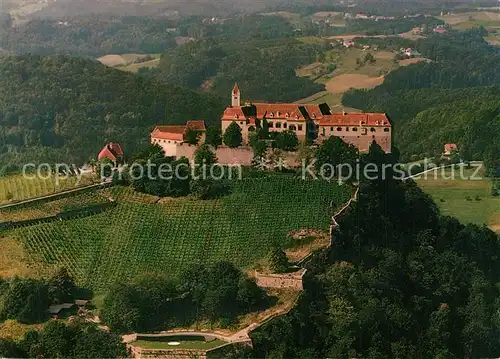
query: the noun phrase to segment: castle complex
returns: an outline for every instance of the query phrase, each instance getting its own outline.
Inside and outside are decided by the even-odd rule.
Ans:
[[[360,152],[367,152],[371,143],[375,140],[386,153],[391,152],[392,126],[386,114],[382,113],[332,113],[327,103],[319,104],[308,104],[286,103],[275,104],[259,103],[249,103],[241,104],[241,91],[236,83],[231,93],[231,106],[225,109],[221,119],[222,134],[234,122],[241,128],[244,146],[248,143],[249,134],[255,131],[266,120],[270,132],[294,131],[302,142],[308,137],[315,138],[316,142],[320,143],[331,136],[336,136],[358,148]],[[203,121],[189,121],[185,126],[156,126],[151,135],[151,142],[158,144],[163,148],[167,156],[177,156],[176,148],[184,142],[187,129],[192,128],[202,133],[201,144],[204,140],[205,126]]]

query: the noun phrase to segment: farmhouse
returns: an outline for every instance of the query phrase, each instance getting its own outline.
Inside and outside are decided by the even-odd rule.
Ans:
[[[110,142],[102,149],[98,155],[98,160],[101,161],[104,159],[108,159],[112,161],[115,165],[122,163],[124,159],[124,154],[121,147],[119,143]]]
[[[392,126],[386,114],[382,113],[341,113],[333,114],[328,104],[266,103],[246,103],[242,105],[241,98],[241,91],[236,83],[231,92],[231,106],[227,107],[221,116],[221,129],[223,134],[234,121],[241,129],[243,144],[248,145],[249,135],[266,124],[270,133],[289,131],[295,132],[299,140],[315,139],[318,144],[332,136],[338,136],[347,143],[353,144],[362,152],[367,152],[374,139],[382,148],[387,153],[391,152],[392,140]],[[199,144],[205,141],[205,125],[203,121],[188,121],[185,126],[157,126],[151,134],[151,143],[160,145],[167,156],[177,156],[181,148],[185,151],[186,131],[191,128],[202,133]]]

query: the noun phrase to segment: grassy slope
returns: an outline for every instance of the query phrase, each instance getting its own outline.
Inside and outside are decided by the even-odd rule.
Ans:
[[[492,184],[490,179],[486,178],[479,180],[474,180],[460,179],[459,173],[455,170],[456,175],[455,179],[444,179],[451,177],[451,169],[447,169],[442,177],[440,169],[438,172],[438,176],[434,176],[434,172],[430,172],[427,179],[421,178],[417,180],[418,184],[430,195],[438,205],[444,215],[450,215],[456,217],[461,221],[465,223],[474,223],[479,225],[486,224],[500,231],[498,227],[500,224],[500,197],[493,197],[491,194],[491,188]],[[473,175],[473,170],[465,170],[464,172],[467,177]],[[480,196],[481,200],[475,200],[476,196]],[[467,196],[471,198],[471,201],[466,199]]]
[[[116,208],[94,216],[61,222],[46,223],[9,232],[8,236],[22,242],[30,258],[30,266],[40,271],[50,271],[59,266],[67,267],[80,284],[88,285],[97,290],[104,289],[114,282],[131,278],[142,272],[159,272],[174,276],[187,265],[193,262],[211,263],[220,260],[230,260],[242,267],[248,267],[268,253],[274,242],[286,243],[288,232],[304,228],[327,230],[332,212],[337,207],[349,199],[351,192],[348,188],[322,182],[304,181],[286,178],[245,180],[234,184],[234,189],[231,195],[216,201],[199,201],[185,198],[167,200],[159,204],[146,204],[134,194],[117,188],[115,195],[119,203]]]

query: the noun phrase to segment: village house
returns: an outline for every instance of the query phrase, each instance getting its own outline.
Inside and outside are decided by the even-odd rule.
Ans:
[[[110,142],[99,152],[98,156],[98,160],[101,161],[105,159],[109,159],[111,161],[116,165],[122,164],[124,161],[124,154],[122,149],[119,143]]]
[[[206,128],[204,121],[200,120],[195,121],[189,121],[184,125],[156,126],[151,134],[151,143],[160,145],[164,151],[166,156],[171,156],[175,157],[177,153],[177,147],[187,141],[186,134],[188,129],[199,132],[200,137],[198,143],[201,144],[205,142]]]
[[[451,156],[452,153],[458,151],[458,146],[454,143],[444,144],[444,149],[443,156]]]
[[[433,30],[434,33],[443,34],[447,32],[446,28],[442,25],[437,25],[439,26],[436,26]]]

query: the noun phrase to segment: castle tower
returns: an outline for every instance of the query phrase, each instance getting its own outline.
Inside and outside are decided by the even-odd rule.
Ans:
[[[241,105],[241,96],[239,88],[237,83],[235,83],[235,84],[232,91],[232,107],[240,107]]]

